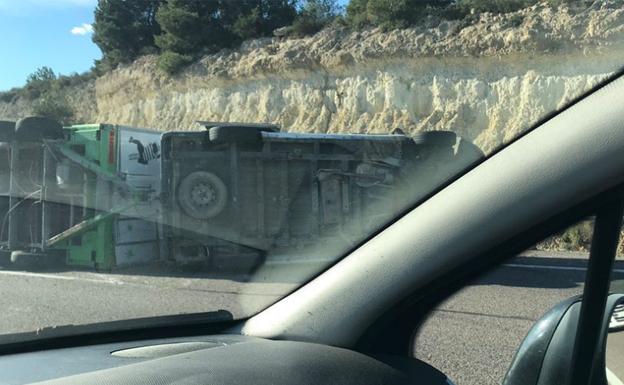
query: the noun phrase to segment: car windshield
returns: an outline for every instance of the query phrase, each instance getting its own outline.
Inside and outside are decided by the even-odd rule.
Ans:
[[[0,318],[0,336],[40,338],[59,330],[67,334],[86,332],[93,324],[114,328],[117,321],[134,320],[136,327],[155,325],[164,317],[194,314],[203,322],[244,319],[256,314],[312,279],[429,196],[617,72],[624,63],[624,1],[373,0],[128,1],[120,0],[40,1],[0,2],[0,31],[4,37],[0,77],[0,303],[5,316]]]

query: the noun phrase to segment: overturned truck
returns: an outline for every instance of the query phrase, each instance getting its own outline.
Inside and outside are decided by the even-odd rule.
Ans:
[[[216,265],[238,264],[237,259],[243,256],[289,255],[303,258],[330,257],[353,246],[437,186],[483,156],[477,147],[449,132],[427,132],[414,137],[403,135],[364,135],[310,134],[279,132],[278,126],[234,123],[199,122],[206,130],[195,132],[167,132],[162,137],[162,202],[172,259],[182,263],[208,261]]]
[[[165,247],[159,222],[160,164],[160,132],[115,125],[100,124],[65,127],[46,118],[29,117],[16,122],[0,121],[0,265],[21,268],[66,265],[104,270],[156,260],[164,254]]]
[[[200,122],[202,130],[161,132],[115,125],[99,124],[64,127],[45,118],[29,117],[16,122],[0,122],[0,263],[21,267],[56,265],[81,266],[105,270],[146,263],[200,264],[223,268],[252,269],[267,258],[294,257],[300,261],[334,256],[358,243],[448,179],[483,156],[479,148],[449,132],[427,132],[411,137],[402,134],[380,135],[309,134],[280,132],[278,125]]]

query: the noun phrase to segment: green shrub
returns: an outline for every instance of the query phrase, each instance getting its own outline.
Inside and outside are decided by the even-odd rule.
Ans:
[[[347,20],[348,24],[355,28],[360,28],[368,26],[377,26],[381,27],[385,30],[404,28],[414,24],[425,16],[433,13],[437,13],[447,8],[453,4],[453,0],[351,0],[347,7]]]
[[[524,16],[523,16],[519,14],[515,14],[510,17],[509,22],[512,27],[517,27],[521,25],[524,21]]]
[[[471,15],[469,9],[462,7],[457,6],[457,4],[453,4],[448,6],[437,9],[431,9],[431,14],[436,15],[443,19],[448,20],[461,20],[468,21]]]
[[[20,96],[32,101],[32,113],[36,115],[48,117],[56,120],[65,124],[69,124],[74,116],[74,112],[67,100],[62,89],[78,84],[93,75],[89,73],[81,75],[76,74],[69,76],[62,76],[58,77],[50,67],[41,67],[28,76],[26,84],[20,91],[13,90],[13,94],[12,102],[16,97]]]
[[[206,44],[209,25],[201,19],[204,14],[216,10],[218,5],[216,2],[191,2],[184,0],[171,0],[161,5],[156,14],[156,19],[161,27],[162,33],[155,37],[155,42],[161,52],[158,62],[159,68],[169,74],[177,73],[194,59],[194,55]]]
[[[347,6],[346,21],[352,27],[358,29],[370,26],[381,27],[385,30],[407,27],[416,23],[426,15],[434,15],[445,19],[460,20],[465,19],[470,16],[473,12],[477,13],[490,12],[499,14],[513,12],[536,4],[540,0],[411,0],[351,0]],[[544,0],[554,7],[564,3],[582,3],[584,0]],[[511,20],[512,25],[518,25],[522,22],[519,17]]]
[[[593,220],[587,220],[574,224],[563,231],[547,238],[537,244],[535,249],[542,250],[553,250],[566,251],[585,252],[590,249],[593,235]]]
[[[260,7],[256,7],[247,14],[243,14],[238,17],[234,23],[233,28],[234,33],[239,37],[244,40],[253,38],[258,36],[260,28],[261,30],[262,18]]]
[[[67,100],[60,92],[54,91],[55,92],[50,92],[42,96],[35,101],[32,108],[32,112],[34,115],[46,117],[53,119],[64,125],[70,125],[74,116],[74,112]]]
[[[403,28],[407,27],[415,22],[418,17],[418,13],[422,12],[421,6],[410,0],[398,0],[394,1],[382,0],[369,0],[367,7],[367,11],[370,22],[374,25],[379,26],[386,30],[392,29]]]
[[[529,7],[541,1],[539,0],[458,0],[451,7],[457,8],[460,12],[465,14],[473,10],[477,12],[506,13],[514,12],[521,9]],[[548,3],[552,6],[556,6],[567,3],[569,4],[582,2],[582,0],[541,0]]]
[[[460,8],[469,9],[473,9],[478,12],[506,13],[516,11],[527,7],[537,3],[537,0],[459,0],[456,5]]]
[[[193,57],[189,55],[185,55],[174,52],[169,51],[165,51],[159,56],[158,61],[158,65],[161,70],[168,74],[173,74],[177,73],[193,61]]]
[[[579,3],[583,4],[584,3],[588,5],[594,2],[592,1],[594,0],[588,0],[590,1],[584,0],[546,0],[550,5],[555,6],[561,5],[564,4],[574,4]]]
[[[239,3],[238,9],[231,10],[232,16],[234,20],[231,29],[238,41],[272,35],[273,31],[278,28],[292,24],[297,15],[295,4],[294,0],[283,0],[279,1],[273,0],[257,0],[249,1],[247,6],[243,3]]]
[[[588,250],[591,244],[593,233],[593,221],[585,221],[569,228],[560,235],[560,247],[566,250],[572,250],[576,251],[581,250]]]
[[[18,88],[14,88],[8,91],[0,92],[0,101],[6,103],[13,103],[19,96],[19,90]]]
[[[341,10],[336,1],[334,0],[306,0],[303,4],[295,20],[292,25],[292,35],[297,36],[302,36],[311,35],[319,31],[333,22],[337,19]]]
[[[348,25],[356,29],[360,29],[368,25],[367,6],[368,0],[351,0],[348,4],[346,8],[346,12],[345,19]]]
[[[291,24],[296,14],[293,0],[204,1],[168,0],[159,7],[155,18],[163,32],[155,37],[155,44],[161,51],[160,67],[168,73],[174,73],[203,54],[234,46],[246,39],[270,35],[274,29]]]
[[[38,69],[27,77],[26,83],[22,91],[22,96],[29,100],[33,100],[41,96],[52,89],[56,76],[51,68],[44,66]]]
[[[96,73],[93,71],[88,71],[81,74],[75,73],[68,75],[59,75],[56,80],[56,82],[60,88],[73,87],[80,87],[84,85],[84,83],[88,82],[96,78]]]

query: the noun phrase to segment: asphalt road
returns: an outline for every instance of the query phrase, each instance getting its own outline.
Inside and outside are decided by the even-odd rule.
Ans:
[[[619,379],[623,382],[624,378],[624,356],[624,330],[619,330],[609,334],[607,342],[607,366],[612,373],[616,374]]]
[[[537,254],[518,257],[474,282],[441,305],[421,327],[414,346],[415,355],[443,371],[458,385],[468,385],[501,384],[517,349],[533,324],[554,305],[567,298],[582,293],[585,274],[585,257],[562,254],[554,256]],[[621,332],[617,339],[610,335],[608,364],[610,368],[620,379],[624,379],[624,339]],[[613,278],[621,288],[624,281],[624,262],[619,261]]]
[[[102,274],[87,272],[57,272],[35,273],[0,270],[0,334],[27,332],[49,327],[72,324],[83,324],[124,319],[228,309],[234,317],[246,316],[262,309],[293,289],[296,285],[291,281],[277,282],[269,277],[262,282],[246,282],[244,277],[211,275],[198,273],[163,274],[154,272],[127,272],[123,274]],[[551,307],[562,300],[581,292],[584,279],[584,259],[567,254],[545,256],[538,253],[515,258],[505,265],[481,278],[441,305],[421,328],[414,347],[416,356],[432,364],[449,375],[457,385],[475,385],[500,384],[517,348],[532,325]],[[611,334],[609,342],[609,365],[614,373],[624,379],[624,333]],[[614,278],[624,284],[624,265]]]
[[[194,275],[182,277],[172,277],[153,275],[106,274],[84,272],[54,272],[38,273],[11,271],[0,271],[0,310],[0,334],[27,332],[54,326],[79,325],[101,322],[167,315],[216,311],[222,309],[229,310],[234,318],[241,318],[263,309],[291,290],[293,283],[246,283],[242,277],[230,276],[226,279],[213,275]]]

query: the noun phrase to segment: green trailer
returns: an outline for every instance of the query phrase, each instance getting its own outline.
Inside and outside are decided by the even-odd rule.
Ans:
[[[8,174],[8,186],[0,186],[0,253],[5,263],[9,260],[16,268],[55,264],[108,270],[126,265],[144,263],[158,259],[164,246],[160,240],[159,209],[158,196],[160,192],[160,133],[152,131],[116,125],[98,124],[63,127],[47,119],[33,117],[23,119],[14,124],[5,121],[2,126],[0,156],[7,160],[0,169],[0,173]]]

